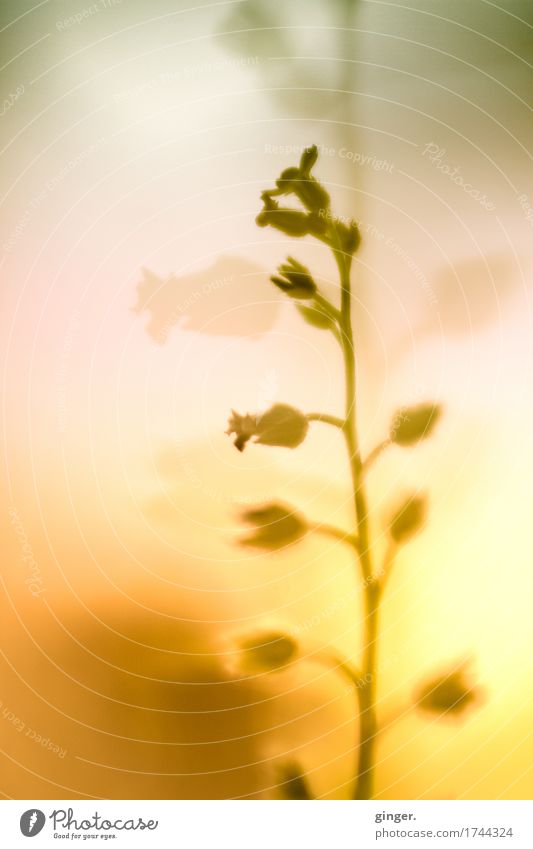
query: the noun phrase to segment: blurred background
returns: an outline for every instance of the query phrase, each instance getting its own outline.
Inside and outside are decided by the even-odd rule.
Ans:
[[[533,10],[528,0],[389,0],[294,0],[289,4],[244,0],[202,3],[126,0],[5,0],[0,9],[3,109],[1,236],[2,481],[0,517],[2,550],[0,740],[4,798],[278,798],[281,764],[298,761],[320,798],[348,798],[358,742],[352,695],[337,675],[312,661],[315,646],[326,645],[358,661],[362,617],[353,563],[341,545],[317,538],[267,557],[238,547],[241,506],[282,497],[315,519],[351,528],[350,490],[342,446],[335,430],[315,425],[298,451],[252,445],[240,455],[224,433],[230,409],[254,413],[282,401],[305,409],[342,413],[342,364],[333,337],[306,324],[267,279],[289,252],[312,268],[325,291],[335,298],[335,268],[324,247],[255,227],[260,193],[313,142],[321,149],[316,173],[329,188],[336,212],[357,218],[364,240],[354,268],[354,316],[359,372],[359,420],[364,453],[386,436],[391,416],[402,405],[435,399],[446,412],[432,440],[410,451],[393,450],[381,459],[371,477],[372,524],[379,554],[389,508],[406,489],[428,489],[432,509],[427,529],[401,553],[384,603],[378,695],[382,720],[404,710],[419,682],[451,663],[469,659],[484,699],[468,716],[443,718],[409,711],[380,741],[376,793],[379,799],[528,798],[531,793],[532,491],[531,302],[533,191],[531,160]],[[302,639],[303,660],[278,673],[237,677],[228,655],[240,634],[281,627]]]

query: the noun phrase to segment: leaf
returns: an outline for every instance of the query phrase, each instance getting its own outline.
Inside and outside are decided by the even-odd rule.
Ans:
[[[427,499],[425,495],[412,495],[407,498],[393,516],[390,525],[390,533],[393,540],[398,544],[404,543],[421,530],[426,520],[427,508]]]
[[[240,649],[244,656],[243,661],[246,668],[257,669],[263,671],[273,671],[281,669],[297,657],[298,651],[298,644],[293,638],[282,632],[264,632],[245,638],[241,641]]]
[[[314,798],[310,790],[307,779],[298,764],[293,762],[289,762],[281,768],[280,772],[281,788],[281,793],[284,799],[291,800],[310,800]]]
[[[423,403],[413,407],[398,410],[393,419],[390,430],[390,438],[393,443],[402,446],[409,446],[429,437],[432,433],[442,413],[441,405],[430,403]]]
[[[263,507],[247,509],[242,514],[243,521],[251,525],[255,526],[256,530],[247,537],[241,538],[240,543],[245,546],[269,550],[278,550],[300,539],[307,533],[308,527],[306,520],[287,506],[277,503],[272,503]]]
[[[422,684],[418,689],[415,695],[415,703],[418,708],[427,712],[441,715],[450,714],[458,715],[479,702],[482,696],[481,689],[469,681],[467,664],[463,663],[458,667],[454,667]]]
[[[312,326],[319,329],[330,329],[336,325],[334,319],[318,306],[309,307],[301,305],[296,305],[297,310],[305,321]]]

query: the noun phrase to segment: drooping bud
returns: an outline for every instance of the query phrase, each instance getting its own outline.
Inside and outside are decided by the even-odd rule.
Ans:
[[[244,661],[246,666],[254,667],[262,671],[274,671],[279,670],[295,659],[298,651],[298,644],[292,637],[282,632],[272,632],[259,633],[242,639],[240,647],[245,656]]]
[[[275,285],[291,297],[297,299],[309,299],[314,297],[317,289],[316,284],[308,269],[299,263],[291,257],[288,257],[288,262],[279,266],[279,276],[275,275],[270,278]]]
[[[252,525],[256,529],[248,536],[240,539],[240,543],[245,546],[273,551],[278,550],[301,539],[307,533],[308,527],[306,520],[289,507],[279,503],[272,503],[262,507],[246,509],[242,514],[242,519],[248,524]]]
[[[398,544],[404,543],[421,530],[426,520],[427,508],[427,499],[425,495],[413,495],[408,497],[394,514],[390,523],[390,533],[393,540]]]
[[[236,437],[234,441],[235,447],[242,452],[250,438],[256,434],[256,417],[249,414],[240,415],[233,409],[228,424],[228,429],[225,434],[230,435],[234,433]]]
[[[280,771],[280,783],[281,781],[280,791],[283,798],[289,800],[310,800],[314,798],[309,787],[307,779],[298,764],[292,762],[283,765]]]
[[[294,448],[301,444],[307,435],[308,427],[308,420],[306,416],[294,407],[286,404],[278,403],[261,415],[253,415],[249,414],[241,415],[233,410],[229,420],[227,434],[235,434],[236,438],[234,443],[239,451],[243,451],[248,441],[255,436],[255,442],[260,444],[279,447]]]
[[[352,220],[348,225],[344,223],[337,218],[331,225],[334,232],[333,245],[334,247],[338,245],[343,252],[350,255],[354,254],[358,248],[361,242],[361,235],[356,222]]]
[[[459,715],[480,701],[482,696],[481,689],[472,683],[469,679],[467,664],[463,663],[459,667],[455,667],[433,678],[419,686],[415,694],[415,704],[421,710],[442,716],[447,715]]]
[[[309,325],[319,329],[332,329],[335,325],[335,319],[323,309],[320,304],[317,303],[312,306],[297,305],[298,311],[302,317]]]
[[[390,438],[393,443],[402,446],[410,446],[430,436],[442,413],[441,405],[430,403],[425,403],[412,407],[397,411],[393,419],[390,430]]]

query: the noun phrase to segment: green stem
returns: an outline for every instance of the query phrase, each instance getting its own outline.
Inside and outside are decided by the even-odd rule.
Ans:
[[[345,543],[358,550],[359,543],[357,537],[350,534],[335,526],[325,523],[319,523],[308,520],[308,530],[328,536]]]
[[[392,440],[389,437],[377,445],[369,454],[366,458],[363,463],[362,472],[363,475],[366,475],[371,466],[372,466],[383,452],[392,444]]]
[[[317,413],[313,412],[306,415],[308,421],[317,421],[329,424],[336,427],[340,429],[344,429],[344,420],[336,416],[324,413]]]
[[[356,689],[360,687],[360,682],[361,676],[360,671],[353,667],[349,662],[335,654],[322,651],[316,654],[312,659],[316,662],[325,665],[333,671],[337,672],[342,675],[347,679],[351,686],[355,687]]]
[[[361,671],[362,677],[359,693],[359,720],[360,734],[354,794],[355,799],[372,799],[377,725],[376,712],[376,689],[377,645],[379,618],[380,588],[373,578],[367,499],[363,476],[363,466],[357,432],[356,405],[356,366],[351,311],[351,284],[350,280],[351,260],[339,247],[333,249],[339,271],[341,284],[341,324],[342,346],[345,370],[345,423],[343,429],[350,465],[358,543],[358,558],[364,581],[364,619],[363,654]]]

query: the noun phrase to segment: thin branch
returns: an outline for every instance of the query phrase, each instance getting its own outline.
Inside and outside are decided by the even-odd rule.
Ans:
[[[322,311],[328,315],[336,321],[340,323],[341,321],[341,312],[327,299],[317,291],[314,296],[315,301],[322,309]]]
[[[331,537],[347,544],[359,551],[359,542],[357,537],[344,531],[341,529],[326,523],[316,523],[307,521],[309,530]]]
[[[354,799],[371,799],[373,794],[373,776],[375,764],[375,743],[377,730],[376,697],[377,647],[379,629],[380,585],[374,581],[370,540],[368,505],[362,469],[363,465],[359,446],[356,416],[356,366],[353,331],[351,317],[351,267],[352,257],[343,251],[336,233],[335,243],[332,247],[339,272],[341,287],[341,319],[342,347],[345,370],[345,412],[346,422],[344,433],[351,471],[355,516],[359,546],[359,561],[362,574],[365,581],[364,600],[365,609],[362,675],[358,689],[360,734],[354,792]]]
[[[353,666],[346,660],[341,658],[334,653],[325,652],[321,651],[314,655],[312,659],[317,662],[329,667],[333,671],[337,671],[344,675],[349,680],[350,684],[358,690],[360,689],[361,673],[357,668]]]
[[[364,477],[367,474],[370,468],[385,450],[392,445],[392,440],[388,438],[377,445],[375,447],[369,454],[363,462],[361,472]]]
[[[339,417],[325,413],[310,413],[306,416],[309,421],[317,421],[332,425],[342,430],[344,428],[345,424],[344,420]]]
[[[390,577],[395,561],[396,554],[398,550],[398,545],[390,538],[388,544],[384,557],[383,562],[378,581],[380,594],[384,591],[386,584]]]

